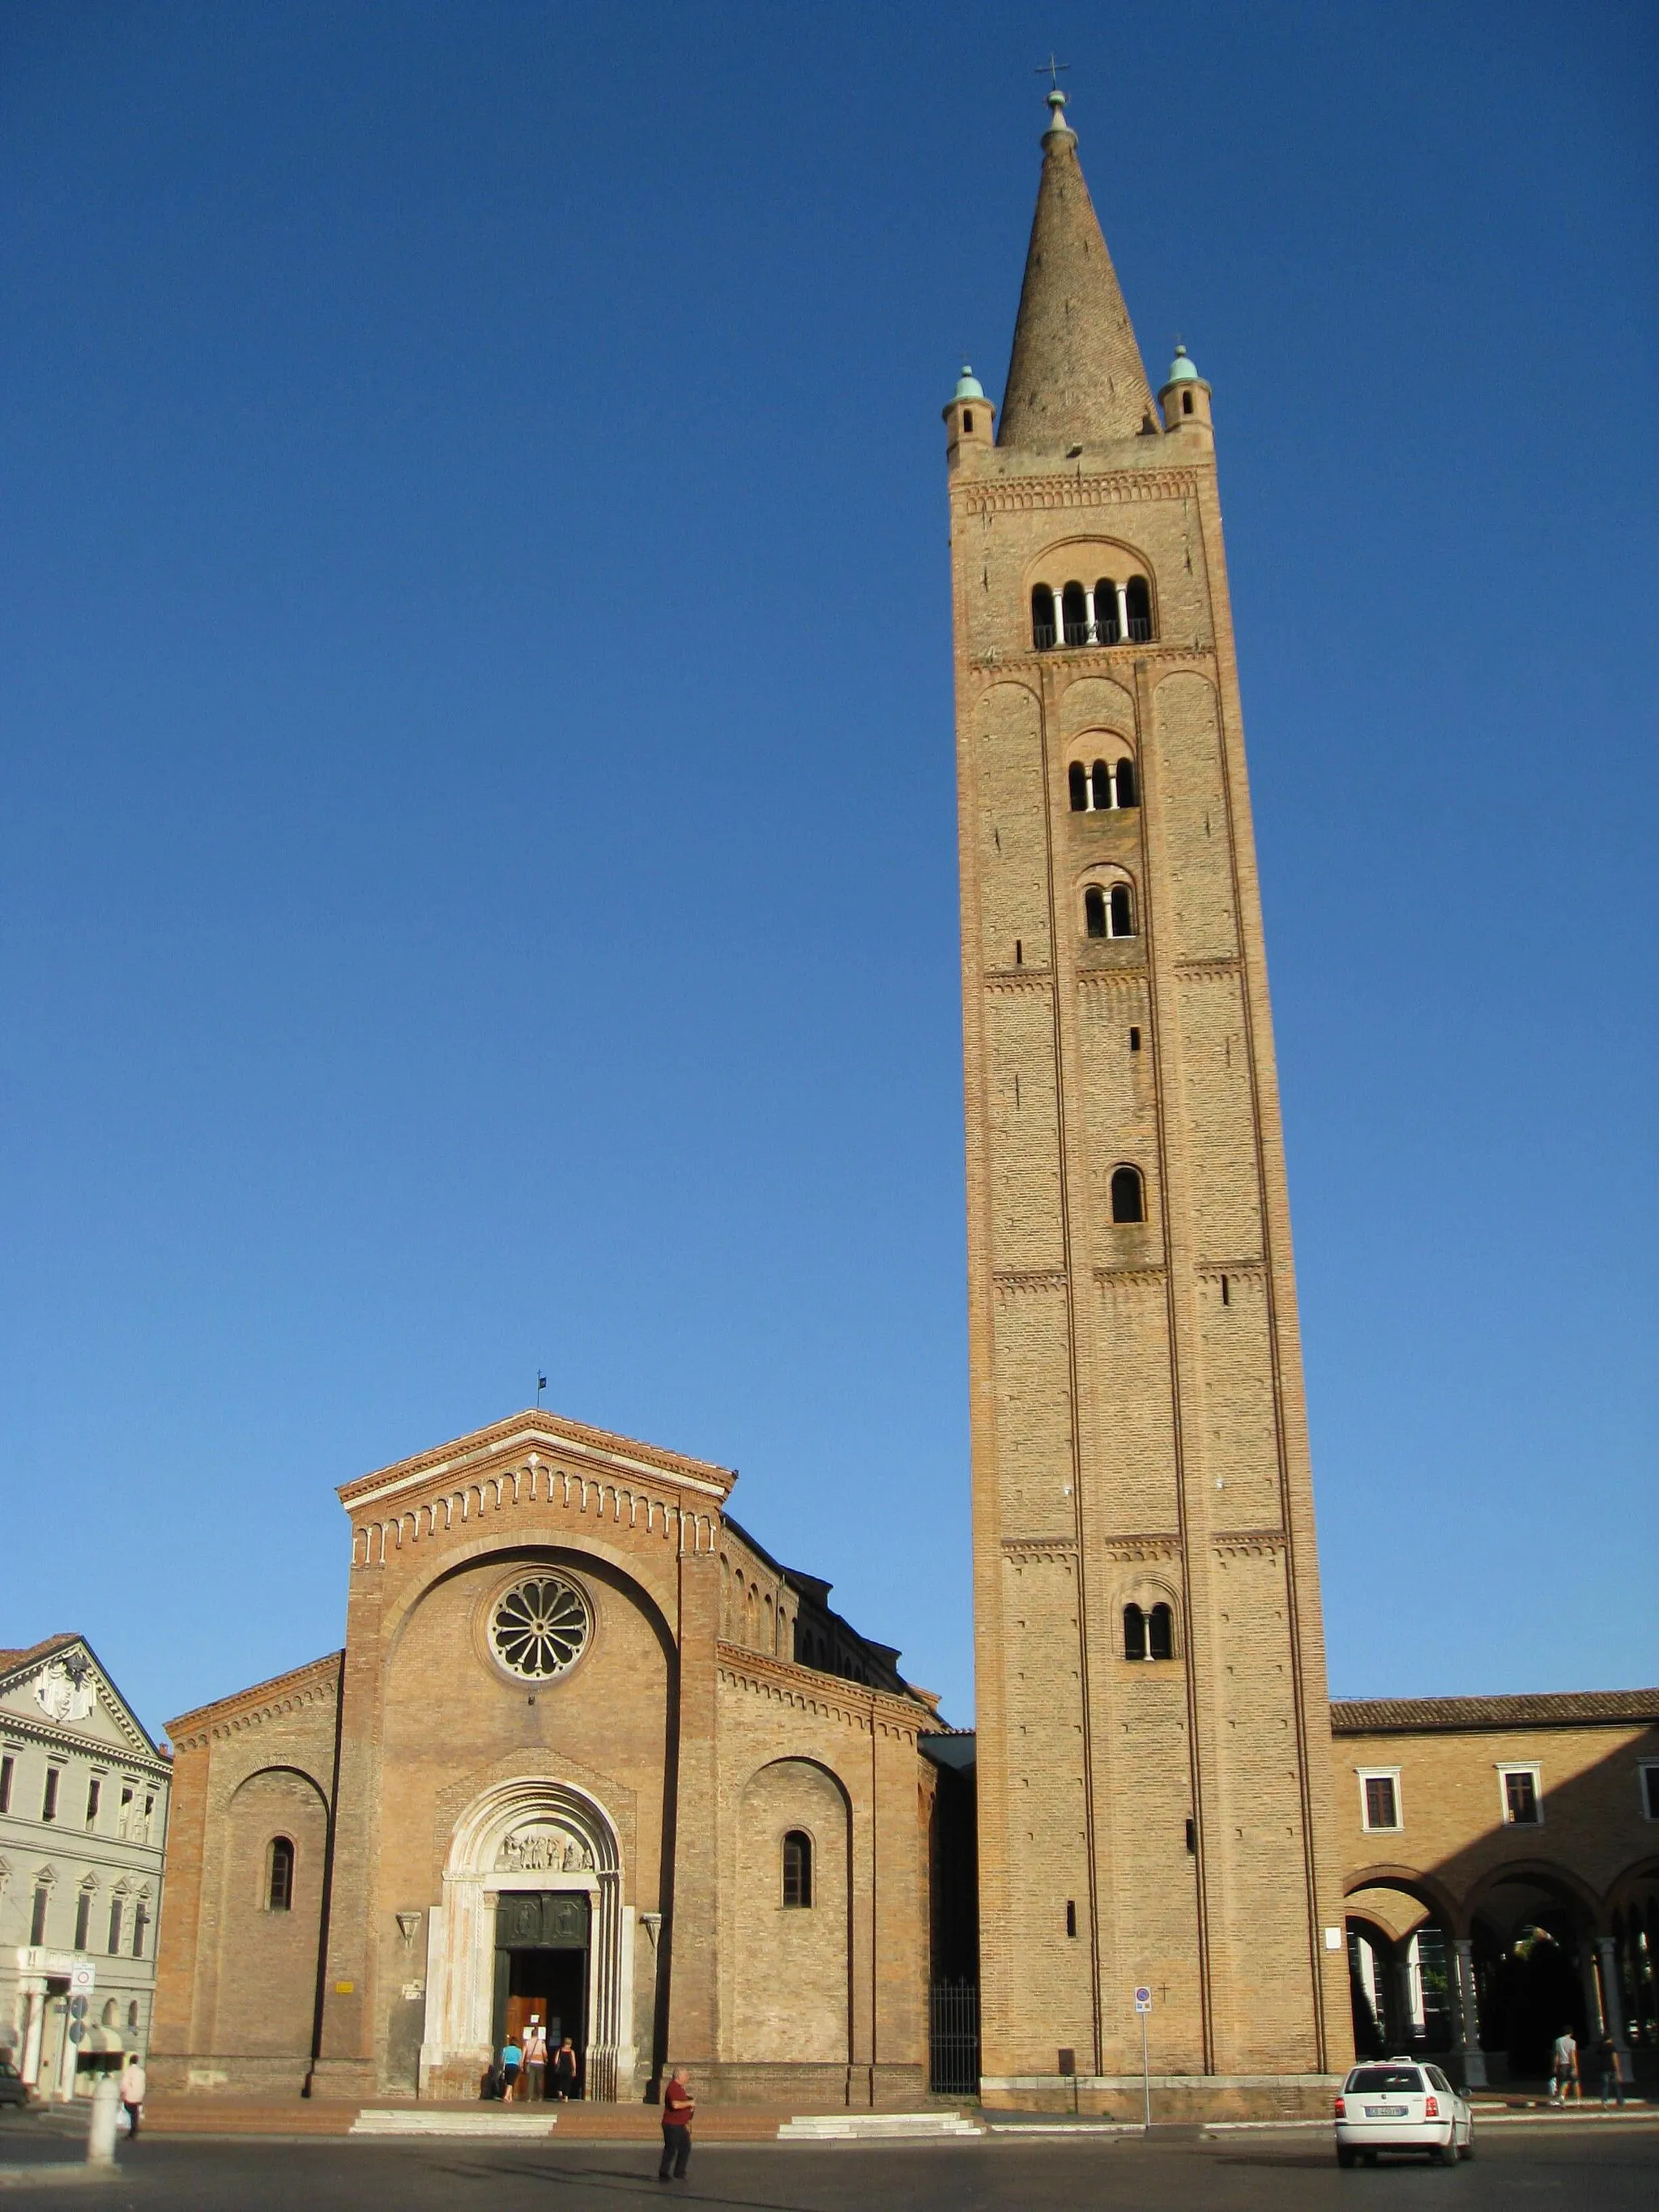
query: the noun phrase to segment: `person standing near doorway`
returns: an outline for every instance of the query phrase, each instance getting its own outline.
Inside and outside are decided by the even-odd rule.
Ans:
[[[662,2112],[663,2152],[658,2178],[661,2181],[685,2178],[690,2151],[690,2128],[695,2112],[695,2103],[680,2068],[672,2069],[663,2095]]]
[[[578,2092],[579,2063],[571,2037],[564,2037],[552,2061],[554,2097],[560,2100],[576,2098]]]
[[[1565,2023],[1553,2046],[1551,2093],[1552,2101],[1565,2102],[1570,2094],[1577,2100],[1582,2101],[1577,2046],[1570,2025]]]
[[[546,2094],[547,2033],[538,2016],[532,2015],[527,2027],[523,2049],[528,2101],[544,2101]]]
[[[501,2102],[515,2101],[515,2087],[523,2062],[522,2049],[510,2031],[501,2051]]]
[[[1624,2100],[1624,2087],[1619,2049],[1610,2032],[1605,2032],[1595,2047],[1595,2054],[1600,2070],[1600,2099],[1604,2109],[1608,2104],[1610,2093],[1614,2096],[1619,2107],[1622,2109]]]
[[[127,2057],[119,2078],[118,2095],[128,2118],[130,2137],[135,2141],[138,2136],[142,2106],[146,2094],[147,2082],[146,2072],[139,2054],[135,2051]]]

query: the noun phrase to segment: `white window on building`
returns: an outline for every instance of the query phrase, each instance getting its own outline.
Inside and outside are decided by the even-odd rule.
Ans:
[[[1644,1817],[1648,1820],[1659,1822],[1659,1762],[1644,1762],[1640,1766],[1638,1775]]]
[[[1403,1826],[1401,1786],[1401,1769],[1358,1770],[1362,1828],[1368,1832],[1399,1831]]]
[[[12,1808],[12,1798],[17,1769],[17,1754],[10,1749],[0,1755],[0,1814],[9,1813]]]
[[[1542,1824],[1541,1768],[1536,1764],[1500,1764],[1498,1768],[1503,1820],[1504,1825],[1532,1826]]]

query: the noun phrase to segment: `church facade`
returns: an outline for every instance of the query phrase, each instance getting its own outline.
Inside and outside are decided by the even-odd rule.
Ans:
[[[731,1472],[547,1416],[530,1413],[345,1487],[353,1547],[344,1651],[173,1723],[176,1795],[154,2049],[162,2081],[191,2089],[477,2097],[494,2051],[534,2018],[581,2053],[584,2094],[600,2100],[641,2098],[670,2054],[695,2066],[707,2094],[752,2101],[890,2102],[926,2089],[930,1871],[939,1771],[925,1747],[940,1730],[934,1699],[901,1680],[893,1650],[863,1639],[828,1606],[828,1585],[781,1569],[726,1513]]]
[[[1110,2111],[1139,2096],[1143,1992],[1162,2112],[1319,2111],[1358,2044],[1441,2052],[1470,2081],[1529,2061],[1529,2004],[1642,2053],[1659,2041],[1659,1695],[1328,1704],[1283,1147],[1208,387],[1182,351],[1153,397],[1056,92],[1002,410],[966,371],[945,414],[951,521],[964,1023],[976,1735],[952,1730],[880,1645],[834,1613],[824,1583],[778,1564],[730,1517],[731,1471],[533,1412],[346,1486],[351,1557],[343,1650],[173,1722],[173,1801],[151,2055],[157,2085],[210,2092],[472,2098],[504,2039],[533,2020],[575,2042],[590,2097],[638,2099],[680,2063],[713,2100],[888,2105],[977,2087],[988,2104]]]

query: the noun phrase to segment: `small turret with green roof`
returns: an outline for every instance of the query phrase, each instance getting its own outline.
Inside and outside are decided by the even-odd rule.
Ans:
[[[994,411],[969,363],[964,360],[952,397],[942,412],[947,428],[947,461],[952,470],[958,465],[963,447],[992,447]]]
[[[1176,340],[1174,359],[1158,396],[1167,432],[1200,431],[1208,441],[1212,436],[1210,384],[1200,374],[1183,343]]]

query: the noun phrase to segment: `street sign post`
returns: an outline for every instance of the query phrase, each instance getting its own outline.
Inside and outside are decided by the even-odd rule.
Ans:
[[[1143,2057],[1144,2132],[1150,2136],[1152,2126],[1148,2033],[1148,2017],[1153,2007],[1151,1987],[1139,1984],[1134,1990],[1134,2007],[1140,2021]]]

